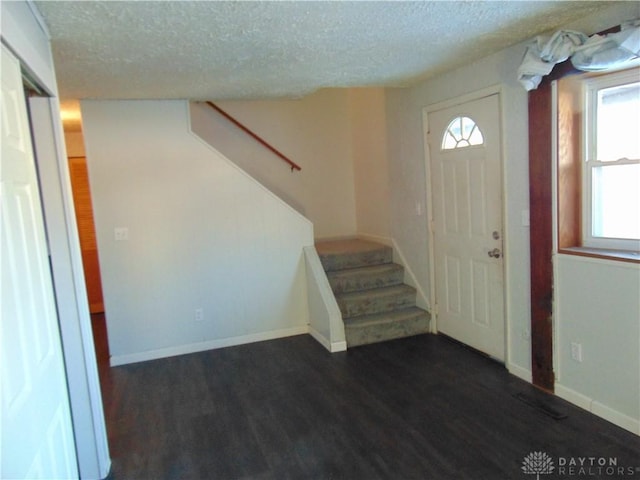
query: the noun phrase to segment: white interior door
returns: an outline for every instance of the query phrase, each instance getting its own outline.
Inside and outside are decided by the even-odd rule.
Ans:
[[[2,45],[1,132],[2,153],[0,168],[1,289],[0,354],[1,396],[0,425],[0,478],[67,479],[78,477],[68,395],[42,212],[19,62],[6,48]]]
[[[432,190],[437,324],[439,331],[492,356],[501,360],[505,359],[502,239],[502,189],[499,96],[496,94],[428,114]]]

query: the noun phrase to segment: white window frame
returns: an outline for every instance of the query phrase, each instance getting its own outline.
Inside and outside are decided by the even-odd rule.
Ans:
[[[592,190],[593,182],[592,173],[596,167],[640,164],[640,159],[629,159],[625,158],[614,161],[597,161],[596,156],[597,133],[595,125],[597,110],[597,95],[599,90],[612,87],[638,82],[640,78],[640,68],[634,68],[629,70],[588,78],[583,81],[583,100],[584,104],[583,125],[583,141],[584,157],[582,163],[582,238],[584,247],[618,250],[640,251],[640,240],[602,237],[593,236]]]

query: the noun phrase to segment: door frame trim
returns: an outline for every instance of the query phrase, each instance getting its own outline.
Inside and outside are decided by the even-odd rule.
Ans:
[[[427,227],[430,290],[429,299],[432,309],[431,316],[432,332],[437,334],[438,312],[438,306],[436,302],[435,255],[435,241],[433,207],[433,198],[431,158],[429,144],[432,138],[429,129],[429,114],[448,108],[498,94],[498,102],[500,142],[499,148],[501,159],[500,163],[501,203],[501,212],[503,247],[503,259],[507,257],[509,250],[508,235],[506,225],[506,207],[505,171],[506,161],[505,154],[504,121],[503,88],[501,84],[491,86],[449,99],[428,105],[422,109],[423,137],[425,172]],[[510,356],[509,341],[510,335],[508,311],[509,301],[509,282],[508,271],[506,267],[506,260],[503,260],[502,269],[503,277],[503,307],[504,329],[504,365],[510,365]]]
[[[34,97],[28,100],[31,113],[32,139],[42,199],[42,206],[50,249],[52,277],[55,293],[66,372],[78,461],[79,473],[82,478],[96,476],[106,477],[111,468],[105,417],[99,378],[81,255],[70,186],[68,166],[64,146],[58,99],[54,97]]]

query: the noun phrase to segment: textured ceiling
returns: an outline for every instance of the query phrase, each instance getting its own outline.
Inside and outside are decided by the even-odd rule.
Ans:
[[[206,1],[43,1],[35,2],[50,30],[61,98],[138,98],[233,99],[301,96],[323,87],[380,86],[405,86],[464,64],[611,5],[608,1],[431,1],[413,2],[381,1],[296,1],[292,2]]]

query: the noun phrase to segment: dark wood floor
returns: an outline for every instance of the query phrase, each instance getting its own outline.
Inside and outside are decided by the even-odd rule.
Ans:
[[[127,479],[536,479],[521,470],[523,458],[533,451],[545,452],[557,462],[557,457],[616,457],[619,466],[631,467],[635,478],[640,478],[640,438],[559,399],[542,394],[505,371],[504,367],[443,337],[427,335],[354,349],[332,356],[307,335],[112,368],[106,367],[103,318],[94,318],[110,450],[113,462],[112,479]],[[513,397],[518,393],[530,395],[569,415],[559,421]],[[631,478],[592,471],[588,478]],[[557,467],[553,474],[539,477],[545,479],[581,477],[558,475]]]

